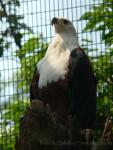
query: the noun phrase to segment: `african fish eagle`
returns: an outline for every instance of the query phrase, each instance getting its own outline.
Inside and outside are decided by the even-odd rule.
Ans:
[[[74,115],[76,115],[77,118],[79,123],[80,128],[84,129],[89,128],[93,128],[95,123],[96,117],[96,82],[92,67],[87,55],[85,54],[84,50],[80,48],[77,38],[77,36],[76,31],[72,22],[65,18],[60,18],[54,17],[51,22],[55,29],[55,36],[49,46],[45,55],[38,63],[31,83],[30,90],[30,97],[31,101],[38,99],[39,100],[43,101],[44,104],[50,104],[50,105],[52,112],[56,112],[56,113],[59,117],[64,118],[69,114]]]

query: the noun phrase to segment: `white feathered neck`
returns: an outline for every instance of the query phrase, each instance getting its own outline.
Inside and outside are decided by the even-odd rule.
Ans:
[[[39,75],[39,80],[38,87],[41,88],[48,86],[46,85],[57,81],[60,79],[64,79],[66,74],[68,71],[68,65],[70,53],[72,50],[79,47],[78,42],[76,37],[71,35],[72,36],[68,36],[64,34],[56,34],[53,40],[49,46],[46,53],[44,58],[37,64],[37,68],[40,76]]]

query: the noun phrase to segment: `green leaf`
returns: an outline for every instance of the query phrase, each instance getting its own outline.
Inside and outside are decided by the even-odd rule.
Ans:
[[[4,145],[0,144],[0,150],[3,150],[3,146]]]
[[[34,51],[39,48],[39,43],[40,45],[39,41],[40,42],[38,37],[34,37],[30,39],[23,45],[21,49],[16,52],[16,56],[18,56],[21,60],[24,56],[25,57],[26,54],[30,54],[30,52]]]
[[[92,12],[87,12],[83,14],[80,18],[80,20],[90,20],[92,17]]]
[[[0,21],[1,19],[2,18],[6,16],[4,11],[0,10]]]
[[[3,55],[4,48],[1,46],[0,47],[0,57],[4,56]]]
[[[32,77],[33,77],[33,74],[36,68],[36,65],[40,59],[44,56],[47,49],[48,45],[43,39],[42,41],[42,37],[32,37],[34,38],[30,38],[27,42],[26,41],[23,45],[21,49],[20,49],[16,52],[16,56],[20,58],[20,62],[21,66],[20,71],[19,69],[17,73],[18,75],[19,80],[20,78],[20,82],[18,82],[17,89],[18,90],[22,89],[23,93],[28,93],[29,91],[29,89]]]
[[[81,40],[88,43],[92,43],[94,41],[87,39],[83,39]]]

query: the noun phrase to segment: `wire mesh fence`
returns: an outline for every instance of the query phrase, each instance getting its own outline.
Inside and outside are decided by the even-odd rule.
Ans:
[[[0,149],[7,150],[14,148],[15,140],[18,135],[19,129],[19,118],[23,115],[26,108],[29,104],[29,89],[32,76],[37,63],[43,56],[47,48],[49,43],[54,35],[54,31],[51,25],[51,21],[54,16],[59,17],[57,16],[65,17],[72,21],[76,29],[78,36],[79,42],[89,56],[91,60],[97,79],[98,84],[97,101],[97,121],[100,128],[108,115],[111,116],[113,115],[113,4],[112,0],[89,0],[85,1],[81,0],[28,0],[0,0]]]

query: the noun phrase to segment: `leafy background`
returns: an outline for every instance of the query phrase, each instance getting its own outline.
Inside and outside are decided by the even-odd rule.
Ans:
[[[14,52],[12,49],[12,55],[20,62],[20,66],[13,75],[11,80],[9,81],[14,82],[15,91],[16,95],[12,95],[8,101],[3,103],[2,104],[0,100],[0,150],[9,150],[14,149],[15,139],[18,135],[19,131],[19,119],[23,116],[26,109],[29,105],[29,86],[37,63],[44,55],[48,46],[48,42],[44,38],[42,34],[36,36],[31,29],[24,22],[24,16],[20,15],[16,13],[20,6],[20,0],[9,0],[7,1],[0,1],[0,23],[4,23],[8,26],[2,30],[0,37],[0,57],[3,58],[5,52],[12,48],[12,39],[15,44],[16,49]],[[80,18],[80,23],[85,21],[85,25],[82,31],[82,34],[95,32],[95,34],[100,33],[101,43],[105,45],[105,49],[103,51],[98,48],[91,48],[87,46],[95,43],[92,39],[87,36],[86,38],[82,38],[82,46],[86,52],[89,56],[92,62],[97,79],[98,84],[97,101],[97,126],[96,130],[97,136],[101,132],[99,129],[103,128],[103,124],[107,116],[113,116],[113,0],[102,0],[99,4],[95,4],[91,5],[90,10],[86,11]],[[22,39],[27,36],[25,35],[29,35],[29,39],[22,41]],[[1,93],[4,87],[0,87],[0,91]],[[91,55],[93,51],[94,55]],[[98,136],[96,140],[99,140]]]

